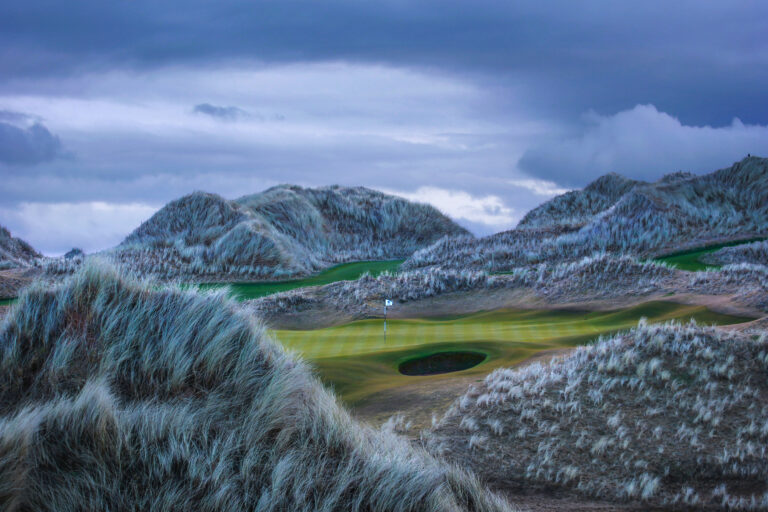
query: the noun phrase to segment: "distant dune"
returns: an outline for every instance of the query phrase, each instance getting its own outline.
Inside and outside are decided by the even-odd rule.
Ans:
[[[431,246],[416,252],[403,266],[410,269],[433,266],[493,270],[507,270],[524,265],[571,261],[603,251],[645,257],[657,256],[678,250],[713,243],[768,235],[768,158],[749,157],[727,168],[702,176],[678,172],[666,176],[656,183],[637,182],[614,174],[603,176],[582,190],[569,192],[545,203],[527,214],[516,229],[479,239],[463,237],[443,239]]]
[[[27,266],[36,258],[41,256],[29,243],[19,238],[13,237],[9,231],[4,227],[0,225],[0,270],[16,267]]]
[[[285,185],[230,201],[213,194],[198,192],[169,203],[127,237],[109,256],[139,273],[165,277],[259,279],[272,279],[307,275],[337,263],[359,260],[379,260],[404,258],[444,236],[469,235],[466,231],[430,205],[416,203],[361,187],[347,188],[337,186],[311,189]]]

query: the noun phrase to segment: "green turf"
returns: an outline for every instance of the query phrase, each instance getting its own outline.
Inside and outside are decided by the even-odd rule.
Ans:
[[[602,312],[583,312],[554,310],[499,310],[451,318],[433,318],[390,320],[385,339],[382,320],[364,320],[329,328],[304,331],[274,331],[275,337],[288,348],[297,351],[316,366],[323,381],[334,388],[347,403],[354,405],[362,403],[374,393],[421,379],[443,378],[447,375],[483,375],[498,367],[514,365],[539,352],[589,343],[602,335],[634,327],[642,316],[653,323],[675,319],[685,321],[691,318],[702,324],[725,324],[740,323],[752,319],[715,313],[704,307],[657,301],[621,310]],[[460,350],[480,351],[488,355],[488,359],[476,367],[452,374],[418,377],[403,376],[396,369],[402,361],[441,351],[456,351]]]
[[[283,281],[240,283],[206,283],[199,286],[203,289],[211,289],[229,287],[233,296],[239,300],[253,299],[279,292],[291,290],[297,288],[324,285],[343,280],[356,280],[367,272],[376,277],[385,272],[396,272],[404,260],[390,260],[388,261],[366,261],[343,264],[332,267],[316,275],[307,278]]]
[[[714,265],[705,263],[700,260],[701,256],[715,252],[721,248],[735,246],[765,240],[765,238],[755,238],[753,239],[736,241],[725,243],[716,244],[700,248],[683,251],[657,258],[655,258],[655,261],[666,263],[674,266],[679,269],[689,271],[697,271],[720,268],[720,265]]]
[[[17,299],[15,298],[3,298],[5,299],[0,299],[0,306],[5,306],[13,304]]]

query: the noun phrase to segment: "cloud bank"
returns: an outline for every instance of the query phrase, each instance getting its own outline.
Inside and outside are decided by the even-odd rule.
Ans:
[[[768,126],[747,125],[735,118],[730,125],[719,127],[685,125],[678,119],[650,105],[638,105],[633,108],[607,117],[592,113],[585,116],[584,125],[580,132],[570,137],[550,140],[547,144],[540,144],[526,151],[519,163],[521,169],[531,175],[567,186],[582,186],[607,172],[617,172],[632,178],[655,181],[665,174],[679,170],[701,173],[708,172],[727,166],[751,153],[764,156],[768,153]]]
[[[62,145],[58,136],[51,133],[43,124],[27,114],[3,109],[0,113],[0,163],[15,166],[29,166],[52,160],[61,155]]]
[[[157,211],[158,207],[139,203],[130,203],[126,204],[99,202],[63,203],[42,203],[24,202],[12,208],[0,208],[0,219],[14,227],[10,230],[17,236],[27,241],[34,240],[35,249],[49,255],[61,255],[71,248],[78,247],[89,253],[113,247],[122,241],[127,234]]]
[[[505,205],[503,200],[495,195],[475,196],[460,190],[449,190],[436,187],[421,187],[412,192],[408,192],[393,190],[381,190],[387,193],[402,197],[412,201],[430,204],[462,225],[479,235],[485,235],[509,228],[519,221],[522,216],[521,213]]]
[[[206,103],[195,105],[193,112],[206,115],[224,120],[235,120],[239,118],[249,117],[248,113],[242,109],[232,106],[217,106]]]

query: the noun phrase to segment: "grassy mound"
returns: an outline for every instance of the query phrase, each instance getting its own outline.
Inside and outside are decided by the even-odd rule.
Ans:
[[[760,240],[733,246],[725,246],[716,251],[713,251],[701,259],[705,262],[715,265],[747,263],[747,264],[768,265],[768,240]]]
[[[267,336],[257,321],[221,293],[204,294],[130,282],[105,267],[89,266],[66,283],[50,291],[39,284],[24,292],[0,326],[0,510],[256,510],[260,511],[403,510],[418,511],[509,510],[506,504],[480,486],[470,474],[442,463],[391,434],[374,431],[353,421],[300,361],[287,354]]]
[[[466,462],[501,487],[556,489],[616,500],[637,499],[656,505],[765,510],[768,506],[768,460],[765,449],[768,438],[768,376],[768,336],[750,336],[689,324],[671,324],[662,326],[645,326],[585,348],[548,366],[534,365],[519,371],[504,369],[490,374],[481,385],[465,394],[436,426],[428,442],[433,450]]]
[[[146,221],[110,252],[112,258],[140,274],[166,279],[223,280],[278,280],[308,276],[335,264],[357,261],[401,259],[445,236],[469,235],[466,231],[432,206],[412,202],[363,187],[325,187],[313,189],[284,185],[232,201],[213,194],[197,192],[171,202]]]
[[[28,265],[41,256],[31,245],[22,239],[13,237],[9,231],[4,227],[0,225],[0,270],[17,267],[23,267]]]
[[[414,253],[402,266],[407,270],[432,266],[451,268],[497,271],[510,270],[521,265],[574,261],[597,252],[605,252],[646,257],[660,256],[675,250],[694,248],[716,243],[765,235],[768,231],[768,203],[765,199],[768,188],[768,158],[749,157],[726,168],[701,176],[674,174],[653,183],[636,182],[616,175],[607,175],[592,183],[583,190],[566,193],[529,212],[516,229],[477,239],[443,239]]]

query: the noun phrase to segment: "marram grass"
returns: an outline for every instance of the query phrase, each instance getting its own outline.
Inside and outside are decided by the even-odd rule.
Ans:
[[[0,509],[11,511],[139,510],[294,511],[509,511],[509,505],[485,489],[470,474],[415,449],[393,434],[374,431],[354,421],[298,358],[289,355],[268,337],[258,321],[221,293],[200,293],[137,283],[104,266],[91,264],[54,290],[36,284],[22,294],[0,325]]]
[[[510,489],[568,491],[609,500],[637,500],[674,510],[712,509],[733,510],[768,510],[768,494],[765,483],[768,476],[768,410],[767,401],[768,337],[765,332],[742,333],[688,323],[651,326],[641,322],[638,328],[576,351],[547,365],[533,364],[521,370],[500,369],[488,375],[482,383],[469,389],[434,427],[426,438],[431,450],[468,464],[497,485]]]

